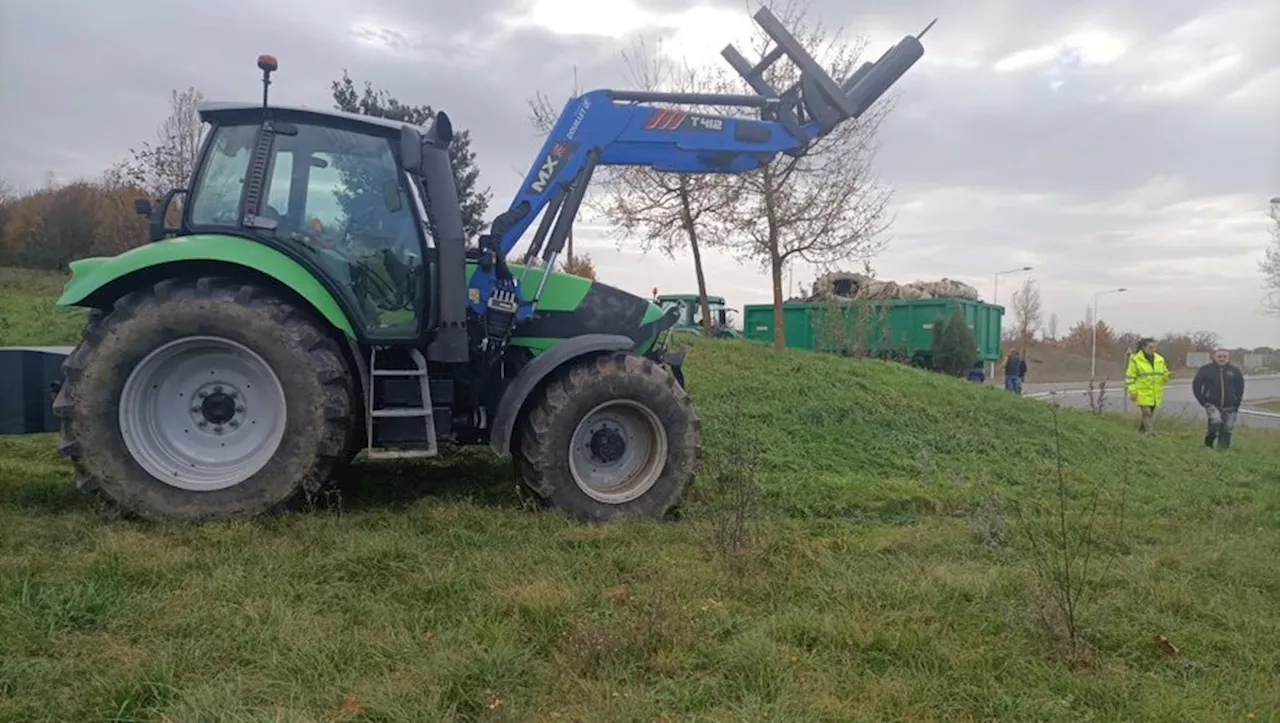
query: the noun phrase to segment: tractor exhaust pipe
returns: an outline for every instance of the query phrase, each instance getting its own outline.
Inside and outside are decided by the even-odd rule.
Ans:
[[[441,110],[422,138],[420,175],[426,191],[430,213],[435,223],[437,247],[437,272],[434,279],[434,301],[439,306],[435,334],[427,349],[427,359],[437,362],[465,362],[469,360],[467,325],[467,284],[465,276],[466,242],[457,189],[448,152],[453,133],[450,119]]]

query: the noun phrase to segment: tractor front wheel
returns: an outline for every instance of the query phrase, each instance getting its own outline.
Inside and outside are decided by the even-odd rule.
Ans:
[[[62,420],[62,452],[74,461],[78,485],[105,498],[126,513],[146,518],[189,521],[252,516],[267,512],[303,491],[318,492],[343,462],[352,432],[354,390],[342,354],[311,314],[259,286],[222,278],[170,279],[120,298],[110,313],[94,315],[81,342],[64,363],[64,381],[53,408]]]
[[[547,382],[525,417],[516,456],[523,482],[553,505],[581,519],[604,520],[620,516],[664,517],[682,504],[692,482],[700,453],[700,424],[687,395],[668,372],[652,361],[629,352],[598,356],[575,362]]]

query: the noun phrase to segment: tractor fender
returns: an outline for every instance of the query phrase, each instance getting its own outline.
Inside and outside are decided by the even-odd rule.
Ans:
[[[271,278],[293,291],[334,327],[353,340],[356,336],[353,325],[338,300],[321,282],[313,272],[285,254],[262,243],[235,236],[218,234],[198,234],[155,241],[129,250],[116,256],[85,258],[70,263],[71,278],[67,281],[57,302],[58,306],[83,306],[109,308],[113,301],[143,283],[159,281],[159,273],[169,267],[190,264],[211,263],[242,267]]]
[[[591,353],[610,351],[629,351],[635,348],[635,341],[627,336],[608,334],[586,334],[561,341],[534,358],[524,366],[507,387],[498,405],[490,430],[490,445],[496,454],[504,457],[508,455],[517,417],[531,393],[552,373],[566,363]]]

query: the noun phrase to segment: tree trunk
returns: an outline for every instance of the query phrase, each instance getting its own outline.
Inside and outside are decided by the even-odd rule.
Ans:
[[[786,348],[782,290],[783,280],[783,260],[779,247],[779,234],[777,214],[773,201],[774,187],[772,169],[766,165],[763,171],[764,202],[768,227],[768,241],[773,291],[773,344],[775,351],[782,351]]]
[[[713,326],[707,295],[706,282],[701,260],[696,227],[693,221],[690,199],[685,175],[680,175],[679,180],[679,196],[681,204],[681,210],[682,224],[689,240],[695,271],[699,301],[701,312],[703,333],[704,337],[711,337]]]
[[[773,296],[773,323],[774,329],[773,346],[776,351],[782,351],[786,348],[782,288],[783,279],[782,268],[782,261],[777,252],[776,242],[770,250],[770,256]]]

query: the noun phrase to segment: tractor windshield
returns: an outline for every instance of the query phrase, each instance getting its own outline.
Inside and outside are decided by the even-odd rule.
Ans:
[[[421,273],[422,238],[398,161],[387,138],[319,125],[294,123],[298,133],[274,136],[259,216],[275,222],[274,238],[289,242],[312,258],[336,282],[336,286],[352,293],[371,336],[404,337],[417,329],[417,274]],[[191,220],[193,227],[238,227],[240,195],[259,127],[255,124],[219,126],[193,193]]]

